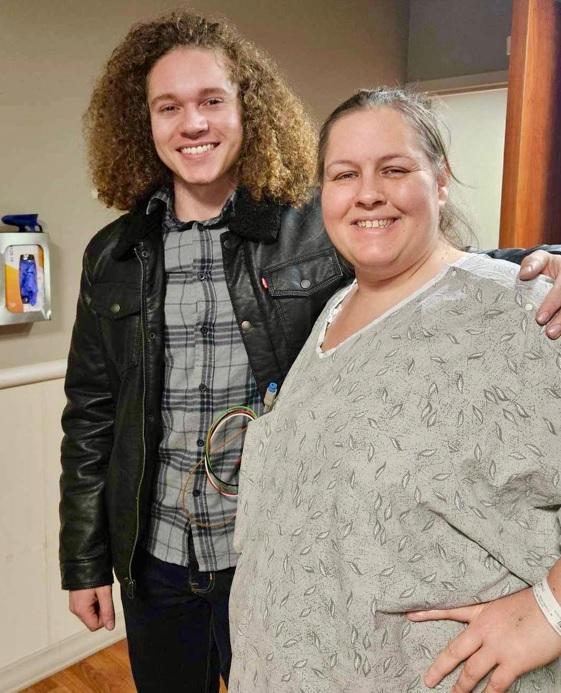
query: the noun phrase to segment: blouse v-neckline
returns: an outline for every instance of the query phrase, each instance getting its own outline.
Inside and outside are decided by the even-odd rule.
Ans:
[[[335,346],[325,351],[322,348],[327,329],[341,310],[344,301],[351,291],[357,287],[356,277],[351,284],[343,289],[329,310],[320,329],[316,346],[316,354],[321,359],[331,356],[342,347],[373,327],[382,322],[443,280],[450,272],[470,261],[472,256],[468,254],[449,264],[429,280],[413,292],[401,300],[368,323],[344,339]]]

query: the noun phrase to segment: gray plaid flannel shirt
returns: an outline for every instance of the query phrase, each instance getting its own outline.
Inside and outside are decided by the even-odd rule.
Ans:
[[[231,406],[243,404],[262,412],[262,404],[234,314],[225,279],[220,240],[235,201],[235,195],[227,202],[219,216],[204,222],[181,222],[174,215],[172,193],[163,187],[153,195],[147,207],[148,214],[159,204],[165,205],[162,225],[166,279],[165,314],[165,375],[162,405],[163,436],[159,450],[158,469],[153,490],[149,526],[143,544],[150,553],[161,560],[185,566],[189,563],[189,529],[192,534],[194,552],[201,571],[221,570],[236,565],[237,555],[233,548],[233,536],[236,499],[222,496],[208,483],[201,460],[205,436],[215,417]],[[230,463],[230,472],[241,455],[243,436],[229,446],[226,456]]]

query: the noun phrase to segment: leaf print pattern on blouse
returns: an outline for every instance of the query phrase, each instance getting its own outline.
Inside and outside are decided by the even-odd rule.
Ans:
[[[325,310],[286,380],[273,411],[250,425],[242,465],[236,545],[242,554],[236,573],[231,600],[233,659],[229,690],[241,693],[387,693],[428,691],[421,680],[428,663],[462,627],[452,622],[411,623],[404,614],[416,608],[453,606],[486,601],[523,589],[542,578],[559,554],[560,531],[556,512],[561,502],[559,435],[561,424],[561,347],[546,340],[527,306],[538,306],[548,287],[544,279],[518,283],[516,265],[472,255],[406,301],[325,356],[316,349],[327,317],[342,297],[335,297]],[[561,691],[561,674],[558,663],[523,676],[515,691]],[[449,692],[455,677],[450,675],[437,690]]]

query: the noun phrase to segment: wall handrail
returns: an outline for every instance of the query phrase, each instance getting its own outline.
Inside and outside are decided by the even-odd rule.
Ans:
[[[40,382],[64,378],[66,372],[67,364],[66,358],[58,360],[4,369],[0,369],[0,390]]]

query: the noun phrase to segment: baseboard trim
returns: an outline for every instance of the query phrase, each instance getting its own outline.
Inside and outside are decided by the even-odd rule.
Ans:
[[[17,661],[0,670],[0,691],[7,693],[15,693],[62,670],[100,650],[126,637],[124,624],[121,617],[113,631],[98,631],[94,633],[84,631]]]

